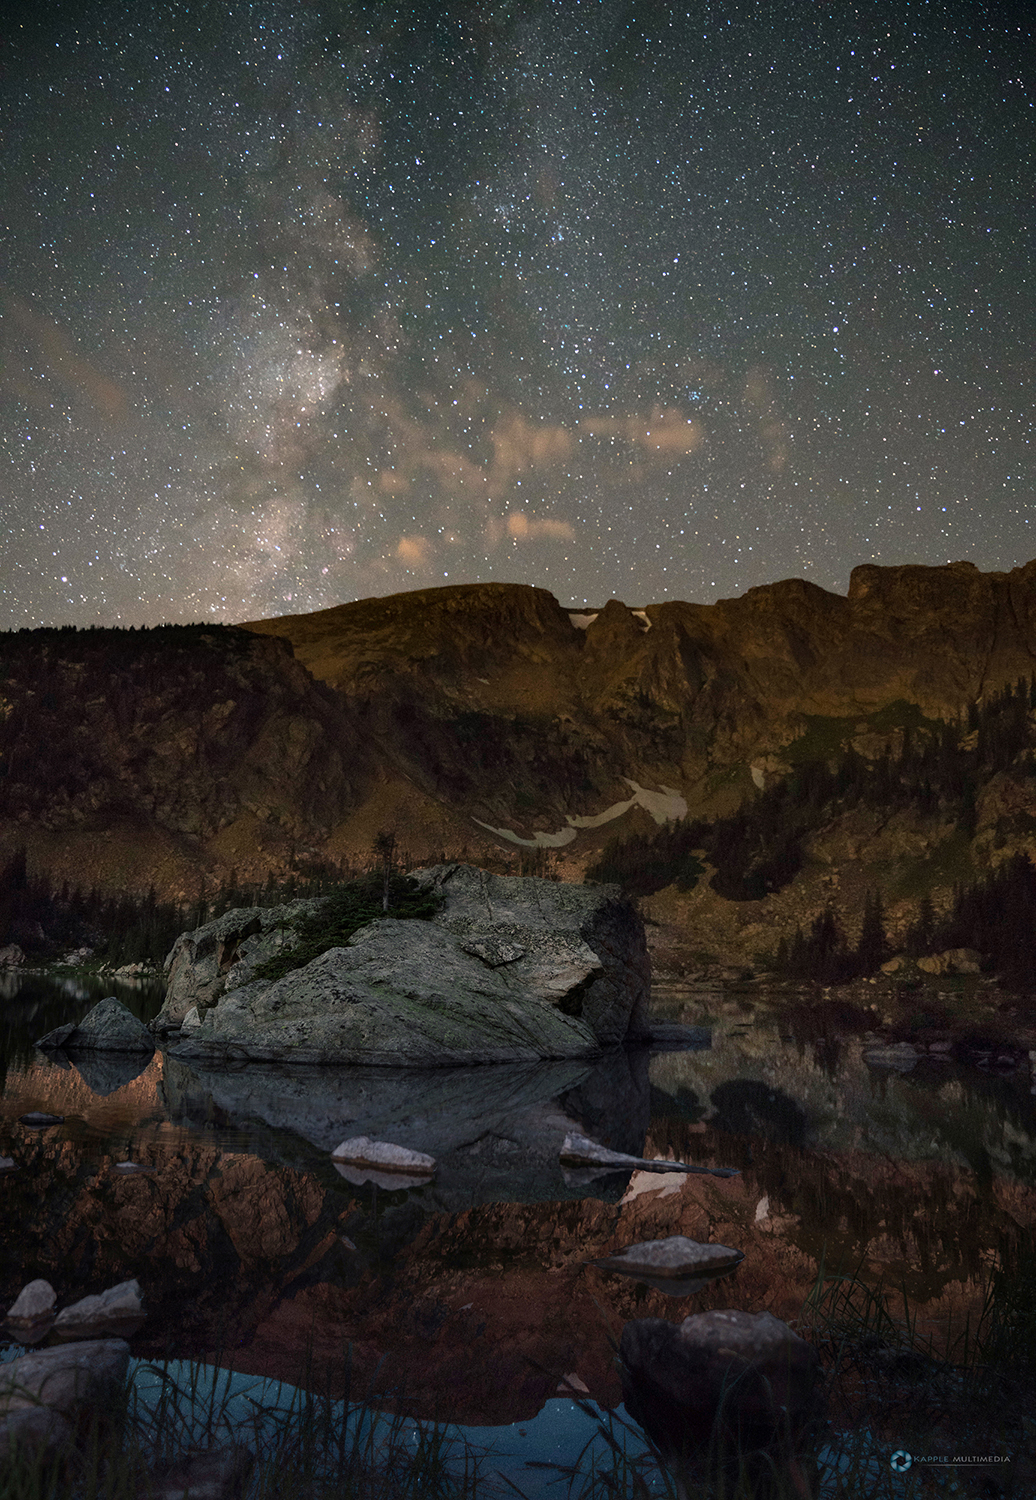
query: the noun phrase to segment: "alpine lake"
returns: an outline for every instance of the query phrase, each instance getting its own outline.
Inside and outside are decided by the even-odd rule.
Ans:
[[[998,1258],[1036,1225],[1036,1089],[1026,1043],[960,1046],[933,1026],[912,1046],[897,1045],[866,1000],[747,984],[655,985],[655,1014],[702,1029],[696,1045],[680,1050],[626,1049],[601,1061],[402,1072],[239,1065],[220,1074],[169,1056],[40,1053],[33,1042],[113,992],[146,1022],[161,1008],[161,981],[10,970],[0,972],[0,1154],[16,1164],[0,1176],[0,1313],[34,1277],[53,1284],[60,1306],[136,1277],[148,1316],[130,1344],[138,1360],[191,1359],[255,1377],[405,1403],[412,1416],[525,1434],[570,1402],[558,1388],[567,1379],[605,1412],[620,1408],[613,1344],[630,1317],[676,1320],[713,1307],[769,1312],[802,1327],[818,1277],[850,1276],[942,1347],[978,1318]],[[742,1250],[738,1269],[680,1296],[593,1264],[626,1245],[677,1234]],[[442,1145],[436,1177],[407,1186],[345,1168],[330,1155],[341,1139],[362,1134],[407,1146],[430,1131]],[[569,1171],[558,1162],[556,1142],[565,1125],[632,1155],[737,1169],[739,1175]],[[46,1129],[20,1123],[33,1110],[64,1117]]]

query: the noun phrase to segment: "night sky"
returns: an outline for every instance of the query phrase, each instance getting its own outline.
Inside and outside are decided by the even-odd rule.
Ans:
[[[1003,570],[1036,557],[1034,429],[1036,75],[1032,9],[970,0],[671,4],[656,0],[496,0],[416,4],[177,1],[7,3],[0,34],[0,626],[256,619],[443,583],[501,580],[546,586],[566,605],[717,599],[792,575],[844,593],[854,564],[969,560]]]

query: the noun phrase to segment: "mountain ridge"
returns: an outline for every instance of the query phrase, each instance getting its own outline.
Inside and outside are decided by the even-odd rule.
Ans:
[[[730,813],[798,765],[853,749],[867,760],[899,748],[1036,670],[1036,566],[1036,560],[1009,571],[982,573],[971,563],[856,567],[844,596],[801,579],[783,580],[710,605],[675,600],[633,608],[613,599],[597,610],[565,608],[545,588],[499,583],[448,585],[229,627],[160,627],[153,631],[35,631],[1,636],[0,856],[26,843],[31,865],[72,883],[157,888],[169,897],[193,896],[196,885],[284,872],[299,857],[355,866],[367,859],[376,832],[394,827],[414,863],[454,855],[509,868],[528,851],[549,853],[562,877],[577,880],[615,832],[649,830],[680,810],[706,821]],[[951,836],[953,811],[945,806],[884,820],[857,813],[832,836],[818,826],[796,890],[813,893],[784,915],[763,901],[753,926],[807,919],[824,888],[817,869],[847,869],[847,888],[864,872],[895,894],[883,865],[922,861]],[[1036,816],[1032,777],[1018,762],[977,788],[977,819],[964,874],[1032,847]],[[730,913],[699,894],[700,923],[727,933]],[[948,886],[945,861],[928,872],[933,890]],[[732,935],[720,952],[745,951]]]

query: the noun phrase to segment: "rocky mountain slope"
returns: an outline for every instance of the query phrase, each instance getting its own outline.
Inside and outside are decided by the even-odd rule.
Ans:
[[[301,855],[350,862],[366,856],[376,831],[391,826],[414,863],[460,856],[508,867],[545,851],[563,877],[578,880],[609,838],[682,816],[709,819],[729,813],[804,763],[829,760],[850,745],[868,762],[939,734],[939,725],[1036,670],[1036,564],[988,575],[961,561],[942,567],[858,567],[843,598],[801,580],[785,580],[709,606],[677,602],[633,608],[613,600],[599,610],[568,611],[543,589],[500,584],[443,587],[228,628],[179,627],[147,632],[19,632],[0,639],[6,719],[0,729],[0,853],[25,841],[37,866],[71,879],[158,885],[167,894],[189,893],[199,878],[259,877]],[[831,899],[855,921],[865,885],[879,885],[904,924],[927,889],[943,900],[953,884],[1032,844],[1036,815],[1033,777],[1020,760],[980,779],[976,815],[962,845],[954,806],[863,808],[816,821],[803,867],[787,892],[760,900],[729,901],[701,881],[692,901],[660,899],[656,915],[682,928],[687,949],[733,963],[761,946],[760,931],[790,931]]]
[[[235,866],[280,867],[301,851],[323,846],[334,828],[365,795],[373,765],[342,697],[316,682],[282,641],[223,627],[162,627],[151,630],[35,630],[0,636],[0,850],[26,845],[30,871],[46,870],[57,883],[143,890],[152,882],[163,895],[192,896],[204,875],[217,879]]]

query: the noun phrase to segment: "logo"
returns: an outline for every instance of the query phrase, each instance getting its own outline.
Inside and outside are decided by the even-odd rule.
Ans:
[[[903,1473],[910,1469],[912,1462],[912,1455],[908,1452],[904,1450],[898,1450],[891,1455],[890,1462],[890,1466],[893,1471],[899,1473]]]

